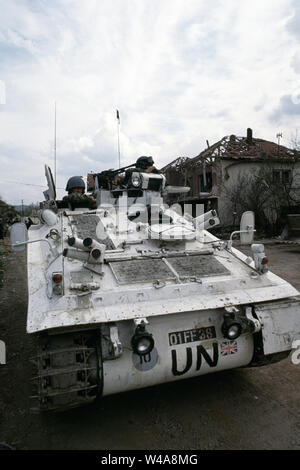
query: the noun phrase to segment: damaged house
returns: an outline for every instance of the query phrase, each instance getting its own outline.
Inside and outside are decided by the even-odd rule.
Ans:
[[[191,188],[189,193],[180,195],[169,195],[167,203],[192,204],[194,216],[197,204],[204,204],[204,210],[216,209],[220,218],[223,227],[230,226],[230,228],[237,226],[243,211],[252,209],[255,213],[257,227],[273,233],[280,231],[286,222],[286,214],[291,213],[300,213],[300,152],[269,141],[253,137],[252,129],[248,128],[246,137],[226,136],[212,146],[207,143],[208,147],[194,158],[181,157],[162,168],[169,185],[185,185]]]

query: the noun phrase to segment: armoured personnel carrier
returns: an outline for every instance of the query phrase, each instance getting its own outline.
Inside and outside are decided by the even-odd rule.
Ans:
[[[189,190],[167,186],[163,174],[144,172],[133,165],[127,168],[88,175],[88,180],[97,202],[96,209],[89,209],[87,201],[75,203],[57,200],[50,168],[46,167],[48,186],[39,214],[39,224],[32,225],[27,232],[25,224],[16,224],[10,232],[13,250],[23,250],[27,244],[28,262],[28,306],[27,333],[38,336],[39,347],[35,361],[36,407],[40,410],[63,410],[90,403],[103,396],[233,368],[259,366],[283,359],[289,354],[300,331],[300,311],[299,292],[288,283],[269,271],[263,245],[251,244],[253,257],[247,257],[232,246],[233,233],[228,241],[220,240],[208,231],[219,223],[215,210],[194,217],[163,204],[163,194]],[[243,241],[252,244],[254,225],[253,213],[245,213],[238,233]]]

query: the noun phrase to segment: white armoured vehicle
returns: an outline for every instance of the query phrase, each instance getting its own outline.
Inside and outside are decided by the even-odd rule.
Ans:
[[[12,249],[21,250],[27,245],[28,257],[28,287],[29,295],[27,333],[39,336],[39,348],[36,360],[36,401],[40,410],[63,410],[92,402],[102,396],[238,367],[265,365],[283,359],[291,351],[293,342],[300,332],[300,310],[299,293],[287,282],[268,271],[263,245],[252,244],[253,257],[248,257],[232,247],[232,235],[229,241],[219,240],[207,230],[219,223],[216,212],[210,211],[195,218],[163,205],[163,193],[181,191],[188,189],[167,186],[163,175],[139,171],[131,165],[120,180],[116,170],[89,175],[97,201],[97,208],[93,210],[56,200],[55,190],[50,169],[45,167],[49,188],[40,209],[40,224],[29,227],[28,234],[24,224],[16,224],[11,231]],[[245,213],[241,224],[240,239],[251,244],[254,229],[253,213]]]

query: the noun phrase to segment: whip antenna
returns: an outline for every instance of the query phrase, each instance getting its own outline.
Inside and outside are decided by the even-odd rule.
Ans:
[[[54,181],[56,187],[56,101],[55,104],[55,111],[54,128]]]
[[[119,112],[120,111],[116,110],[116,115],[118,123],[117,125],[118,127],[117,126],[118,132],[118,150],[119,164],[119,168],[121,167],[120,150],[120,142],[119,135],[120,121],[120,117]]]

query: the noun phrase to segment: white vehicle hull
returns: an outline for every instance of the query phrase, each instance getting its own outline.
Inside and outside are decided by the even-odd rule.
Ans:
[[[119,210],[115,211],[115,203],[108,209],[109,198],[113,199],[109,191],[100,191],[100,201],[106,206],[90,212],[87,208],[72,210],[56,210],[56,215],[49,217],[49,210],[41,224],[32,226],[28,233],[28,304],[27,333],[40,336],[40,345],[36,360],[37,372],[36,376],[38,408],[42,410],[63,410],[91,402],[99,397],[239,367],[263,365],[281,359],[291,351],[294,340],[300,337],[300,299],[298,291],[287,282],[270,272],[260,263],[264,260],[263,245],[256,245],[256,258],[252,260],[199,227],[201,221],[208,226],[218,219],[209,212],[196,219],[196,225],[170,209],[163,214],[172,220],[170,224],[149,223],[147,208],[145,222],[134,220],[137,208],[132,209],[128,217],[126,200],[122,195]],[[148,205],[154,200],[158,220],[160,216],[157,208],[161,201],[160,192],[143,191],[144,199]],[[142,336],[145,343],[146,352],[136,346]]]

